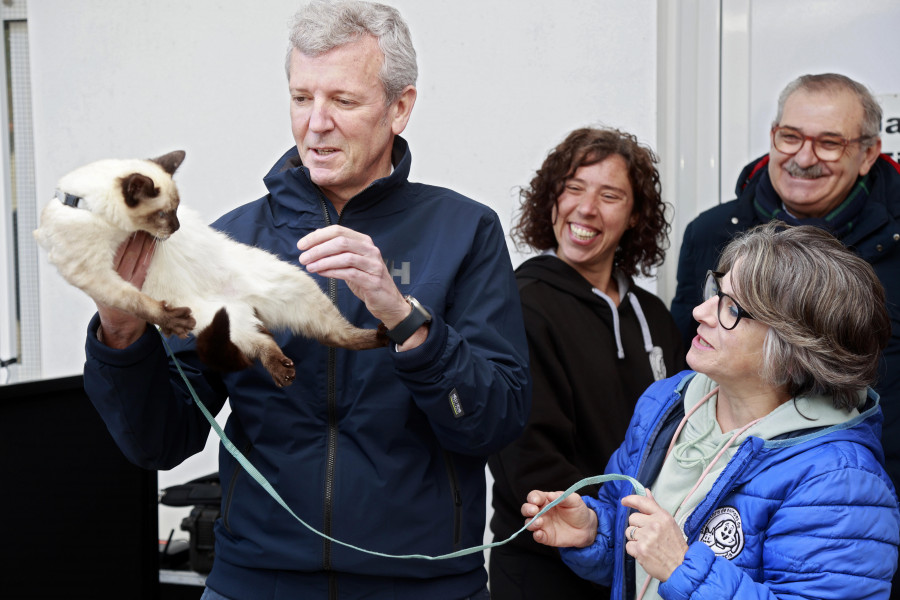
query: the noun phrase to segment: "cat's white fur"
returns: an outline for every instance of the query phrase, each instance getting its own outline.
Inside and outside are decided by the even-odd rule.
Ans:
[[[289,385],[295,377],[293,362],[284,355],[267,330],[287,329],[330,345],[362,350],[385,345],[386,338],[375,330],[358,329],[348,323],[311,277],[299,268],[265,251],[235,241],[204,224],[196,212],[180,206],[172,175],[185,156],[180,150],[152,160],[104,160],[85,165],[64,176],[58,183],[59,191],[82,199],[78,208],[67,205],[55,198],[44,208],[35,237],[64,278],[102,304],[114,307],[159,325],[165,334],[197,334],[201,357],[225,371],[250,365],[249,360],[227,355],[229,339],[246,359],[259,359],[279,386]],[[117,275],[113,265],[117,249],[136,231],[145,230],[158,240],[142,291]]]

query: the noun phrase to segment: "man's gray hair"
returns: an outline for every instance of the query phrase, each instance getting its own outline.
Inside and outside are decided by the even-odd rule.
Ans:
[[[810,93],[831,93],[846,91],[855,94],[863,109],[863,117],[860,135],[868,138],[860,143],[863,149],[873,146],[880,134],[882,118],[882,109],[870,90],[864,85],[844,75],[833,73],[807,74],[799,77],[788,84],[781,93],[778,100],[777,115],[772,126],[779,126],[786,101],[794,92],[801,90]]]
[[[858,406],[858,391],[875,381],[880,354],[891,337],[891,321],[886,307],[885,292],[872,267],[824,230],[811,226],[790,227],[776,220],[743,233],[731,241],[723,251],[718,268],[721,272],[730,271],[735,300],[758,321],[770,327],[763,345],[763,364],[760,376],[772,385],[786,386],[792,397],[813,393],[830,395],[836,408],[849,409]]]
[[[417,78],[416,54],[407,25],[398,11],[391,6],[358,0],[313,0],[298,11],[294,17],[289,37],[290,42],[286,59],[286,71],[290,76],[290,56],[294,49],[309,57],[317,57],[339,46],[356,41],[367,34],[375,37],[384,56],[380,74],[387,104],[393,103],[407,86],[415,85]]]

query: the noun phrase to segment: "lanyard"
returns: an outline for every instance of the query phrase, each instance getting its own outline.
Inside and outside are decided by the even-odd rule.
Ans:
[[[194,401],[220,439],[223,446],[264,490],[298,522],[313,533],[336,544],[371,555],[388,558],[407,559],[442,560],[464,556],[505,544],[527,529],[525,525],[505,540],[468,548],[450,553],[434,556],[418,554],[396,555],[367,550],[333,538],[315,529],[300,518],[287,504],[268,481],[246,458],[232,443],[209,411],[200,400],[176,358],[164,336],[160,333],[165,348],[186,385]],[[532,518],[538,518],[580,488],[613,480],[629,481],[637,495],[646,495],[644,488],[638,481],[626,475],[614,474],[607,474],[584,478],[571,486],[558,498],[546,506]]]

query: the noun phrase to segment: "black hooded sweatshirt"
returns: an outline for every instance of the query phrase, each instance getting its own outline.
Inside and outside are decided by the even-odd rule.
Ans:
[[[612,453],[621,445],[637,399],[655,379],[644,333],[649,332],[650,346],[660,348],[665,370],[659,378],[671,376],[685,368],[681,336],[667,308],[658,297],[636,286],[631,279],[619,274],[620,305],[614,309],[607,297],[594,291],[590,283],[573,268],[551,253],[526,260],[516,271],[529,346],[533,390],[532,413],[523,435],[488,461],[494,478],[492,529],[495,541],[506,539],[524,525],[520,508],[530,490],[563,490],[584,477],[602,474]],[[536,543],[526,531],[511,542],[507,549],[556,555],[556,550]],[[581,495],[595,495],[596,487],[580,490]]]

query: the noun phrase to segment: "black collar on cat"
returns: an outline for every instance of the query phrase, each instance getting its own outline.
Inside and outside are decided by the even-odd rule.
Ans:
[[[80,197],[67,193],[63,192],[60,190],[56,190],[55,194],[56,198],[60,200],[64,204],[71,207],[75,208],[79,208],[84,199]]]

